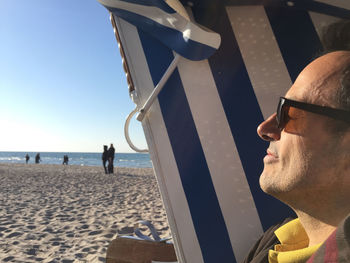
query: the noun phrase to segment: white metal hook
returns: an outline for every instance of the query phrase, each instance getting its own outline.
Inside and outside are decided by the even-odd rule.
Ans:
[[[176,53],[173,60],[152,92],[140,110],[138,110],[139,108],[137,107],[129,114],[126,120],[124,127],[124,132],[127,142],[131,148],[137,152],[148,152],[148,149],[140,149],[135,146],[131,141],[131,140],[129,136],[129,127],[130,121],[135,113],[139,112],[136,118],[138,121],[142,122],[146,114],[153,103],[169,78],[176,68],[178,63],[181,56],[177,54]],[[133,100],[133,94],[131,94],[132,98]]]
[[[135,146],[131,141],[129,135],[129,127],[130,121],[135,113],[138,112],[138,108],[136,107],[128,116],[125,123],[124,128],[124,132],[126,140],[130,147],[137,152],[141,152],[140,153],[144,152],[148,152],[148,149],[140,149]]]

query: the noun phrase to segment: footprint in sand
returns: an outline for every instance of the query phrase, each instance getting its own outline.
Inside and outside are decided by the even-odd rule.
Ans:
[[[43,230],[43,231],[47,232],[52,233],[54,232],[52,228],[50,227],[48,227]]]
[[[74,237],[75,236],[74,232],[67,232],[66,236],[69,237]]]
[[[67,230],[68,230],[72,228],[72,227],[68,225],[69,226],[66,226],[62,229]]]
[[[61,238],[58,237],[54,238],[53,238],[48,241],[52,241],[50,242],[54,241],[65,241]]]
[[[1,225],[10,225],[15,223],[15,221],[6,221],[1,223],[3,224]]]
[[[9,256],[9,257],[3,259],[4,262],[8,262],[14,259],[14,257],[13,256]]]
[[[48,235],[46,234],[42,234],[39,236],[39,240],[46,237]]]
[[[80,259],[85,257],[86,256],[82,253],[76,253],[75,256],[76,258],[80,258]]]
[[[36,236],[32,234],[27,234],[25,238],[25,240],[36,240]]]
[[[112,233],[108,233],[110,234],[105,234],[104,237],[105,237],[109,239],[110,239],[115,235]]]
[[[100,230],[96,231],[93,231],[88,234],[88,235],[92,236],[90,235],[97,235],[102,233],[102,231]]]
[[[118,233],[121,234],[130,234],[134,232],[134,228],[132,227],[123,227],[122,229],[118,230]]]
[[[19,224],[15,224],[13,225],[12,225],[8,228],[16,228],[21,227],[23,226]]]
[[[89,252],[90,250],[90,248],[83,248],[82,251],[85,252]]]
[[[30,255],[35,256],[37,252],[37,250],[33,248],[29,249],[26,253],[28,255]]]
[[[87,247],[83,249],[82,248],[82,252],[91,252],[92,249],[93,251],[98,249],[100,247],[96,246],[90,246],[92,247]]]
[[[20,236],[24,233],[16,232],[14,232],[5,237],[6,238],[10,238],[18,236]]]

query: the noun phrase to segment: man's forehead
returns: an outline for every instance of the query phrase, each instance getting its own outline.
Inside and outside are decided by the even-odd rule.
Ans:
[[[337,51],[325,55],[316,59],[312,62],[301,72],[293,85],[286,95],[286,97],[307,102],[328,106],[335,106],[334,97],[337,89],[339,88],[341,75],[346,64],[350,63],[350,51]]]

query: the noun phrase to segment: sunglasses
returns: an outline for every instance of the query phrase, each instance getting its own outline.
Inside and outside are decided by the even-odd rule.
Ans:
[[[338,120],[346,122],[350,125],[350,111],[349,111],[322,106],[301,102],[292,100],[282,97],[280,97],[279,103],[277,109],[277,116],[276,116],[278,127],[281,130],[288,128],[295,130],[292,123],[289,124],[293,118],[293,111],[290,107],[295,108],[305,111],[325,116]],[[290,125],[292,127],[286,127]]]

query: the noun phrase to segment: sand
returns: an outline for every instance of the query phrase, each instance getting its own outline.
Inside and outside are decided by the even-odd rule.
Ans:
[[[104,174],[102,167],[94,167],[30,164],[0,164],[0,262],[105,262],[107,248],[111,240],[119,235],[132,235],[134,225],[140,220],[148,220],[153,223],[161,237],[171,236],[166,216],[152,169],[148,168],[118,168],[117,174]],[[149,235],[149,230],[144,232]]]

